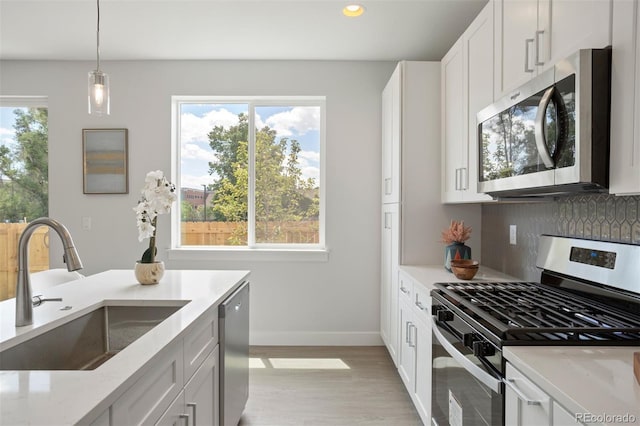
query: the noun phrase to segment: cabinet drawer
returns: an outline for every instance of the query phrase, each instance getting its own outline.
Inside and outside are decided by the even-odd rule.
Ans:
[[[185,381],[188,381],[218,342],[218,324],[217,307],[207,311],[203,316],[194,323],[188,331],[184,340],[184,373]]]
[[[152,424],[158,420],[169,405],[178,395],[181,391],[184,383],[183,371],[183,354],[182,341],[178,344],[174,344],[156,359],[147,365],[141,377],[126,391],[116,401],[112,406],[112,425],[129,425]]]
[[[409,275],[402,271],[399,271],[399,299],[413,304],[412,299],[413,290],[414,286],[413,281]]]

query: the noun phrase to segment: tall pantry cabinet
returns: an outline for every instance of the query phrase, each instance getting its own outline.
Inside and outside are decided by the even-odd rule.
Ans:
[[[381,188],[382,192],[381,225],[381,304],[380,333],[396,366],[399,354],[399,340],[398,281],[399,265],[444,264],[444,245],[439,242],[442,230],[449,225],[452,219],[461,220],[474,228],[475,239],[471,242],[475,259],[480,257],[480,206],[441,205],[440,198],[441,159],[440,151],[440,62],[401,61],[396,67],[382,93],[382,171]]]

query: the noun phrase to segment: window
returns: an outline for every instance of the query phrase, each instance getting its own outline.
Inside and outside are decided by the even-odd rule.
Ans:
[[[175,163],[174,182],[179,190],[179,214],[175,217],[172,248],[195,248],[316,250],[324,248],[323,195],[324,98],[315,97],[293,98],[245,98],[173,97]]]
[[[39,97],[0,97],[0,301],[15,296],[15,260],[18,256],[17,251],[17,241],[29,221],[42,216],[48,216],[48,118],[47,99]],[[41,227],[35,231],[30,243],[30,249],[29,272],[41,271],[49,268],[48,228]]]
[[[46,98],[34,97],[0,97],[0,221],[6,223],[26,222],[42,216],[48,216],[48,110],[46,106]]]

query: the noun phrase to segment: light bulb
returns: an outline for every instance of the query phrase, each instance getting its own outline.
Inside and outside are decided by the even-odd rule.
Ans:
[[[95,84],[94,87],[94,94],[95,104],[100,107],[103,103],[104,99],[104,85],[102,84]]]
[[[99,70],[90,71],[88,78],[88,110],[89,114],[104,115],[110,115],[109,79],[108,75]]]

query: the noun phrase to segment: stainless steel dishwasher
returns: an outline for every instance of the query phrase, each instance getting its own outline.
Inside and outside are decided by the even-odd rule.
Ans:
[[[250,297],[249,282],[246,281],[219,306],[220,369],[220,426],[237,426],[248,399],[249,379],[249,301]]]

